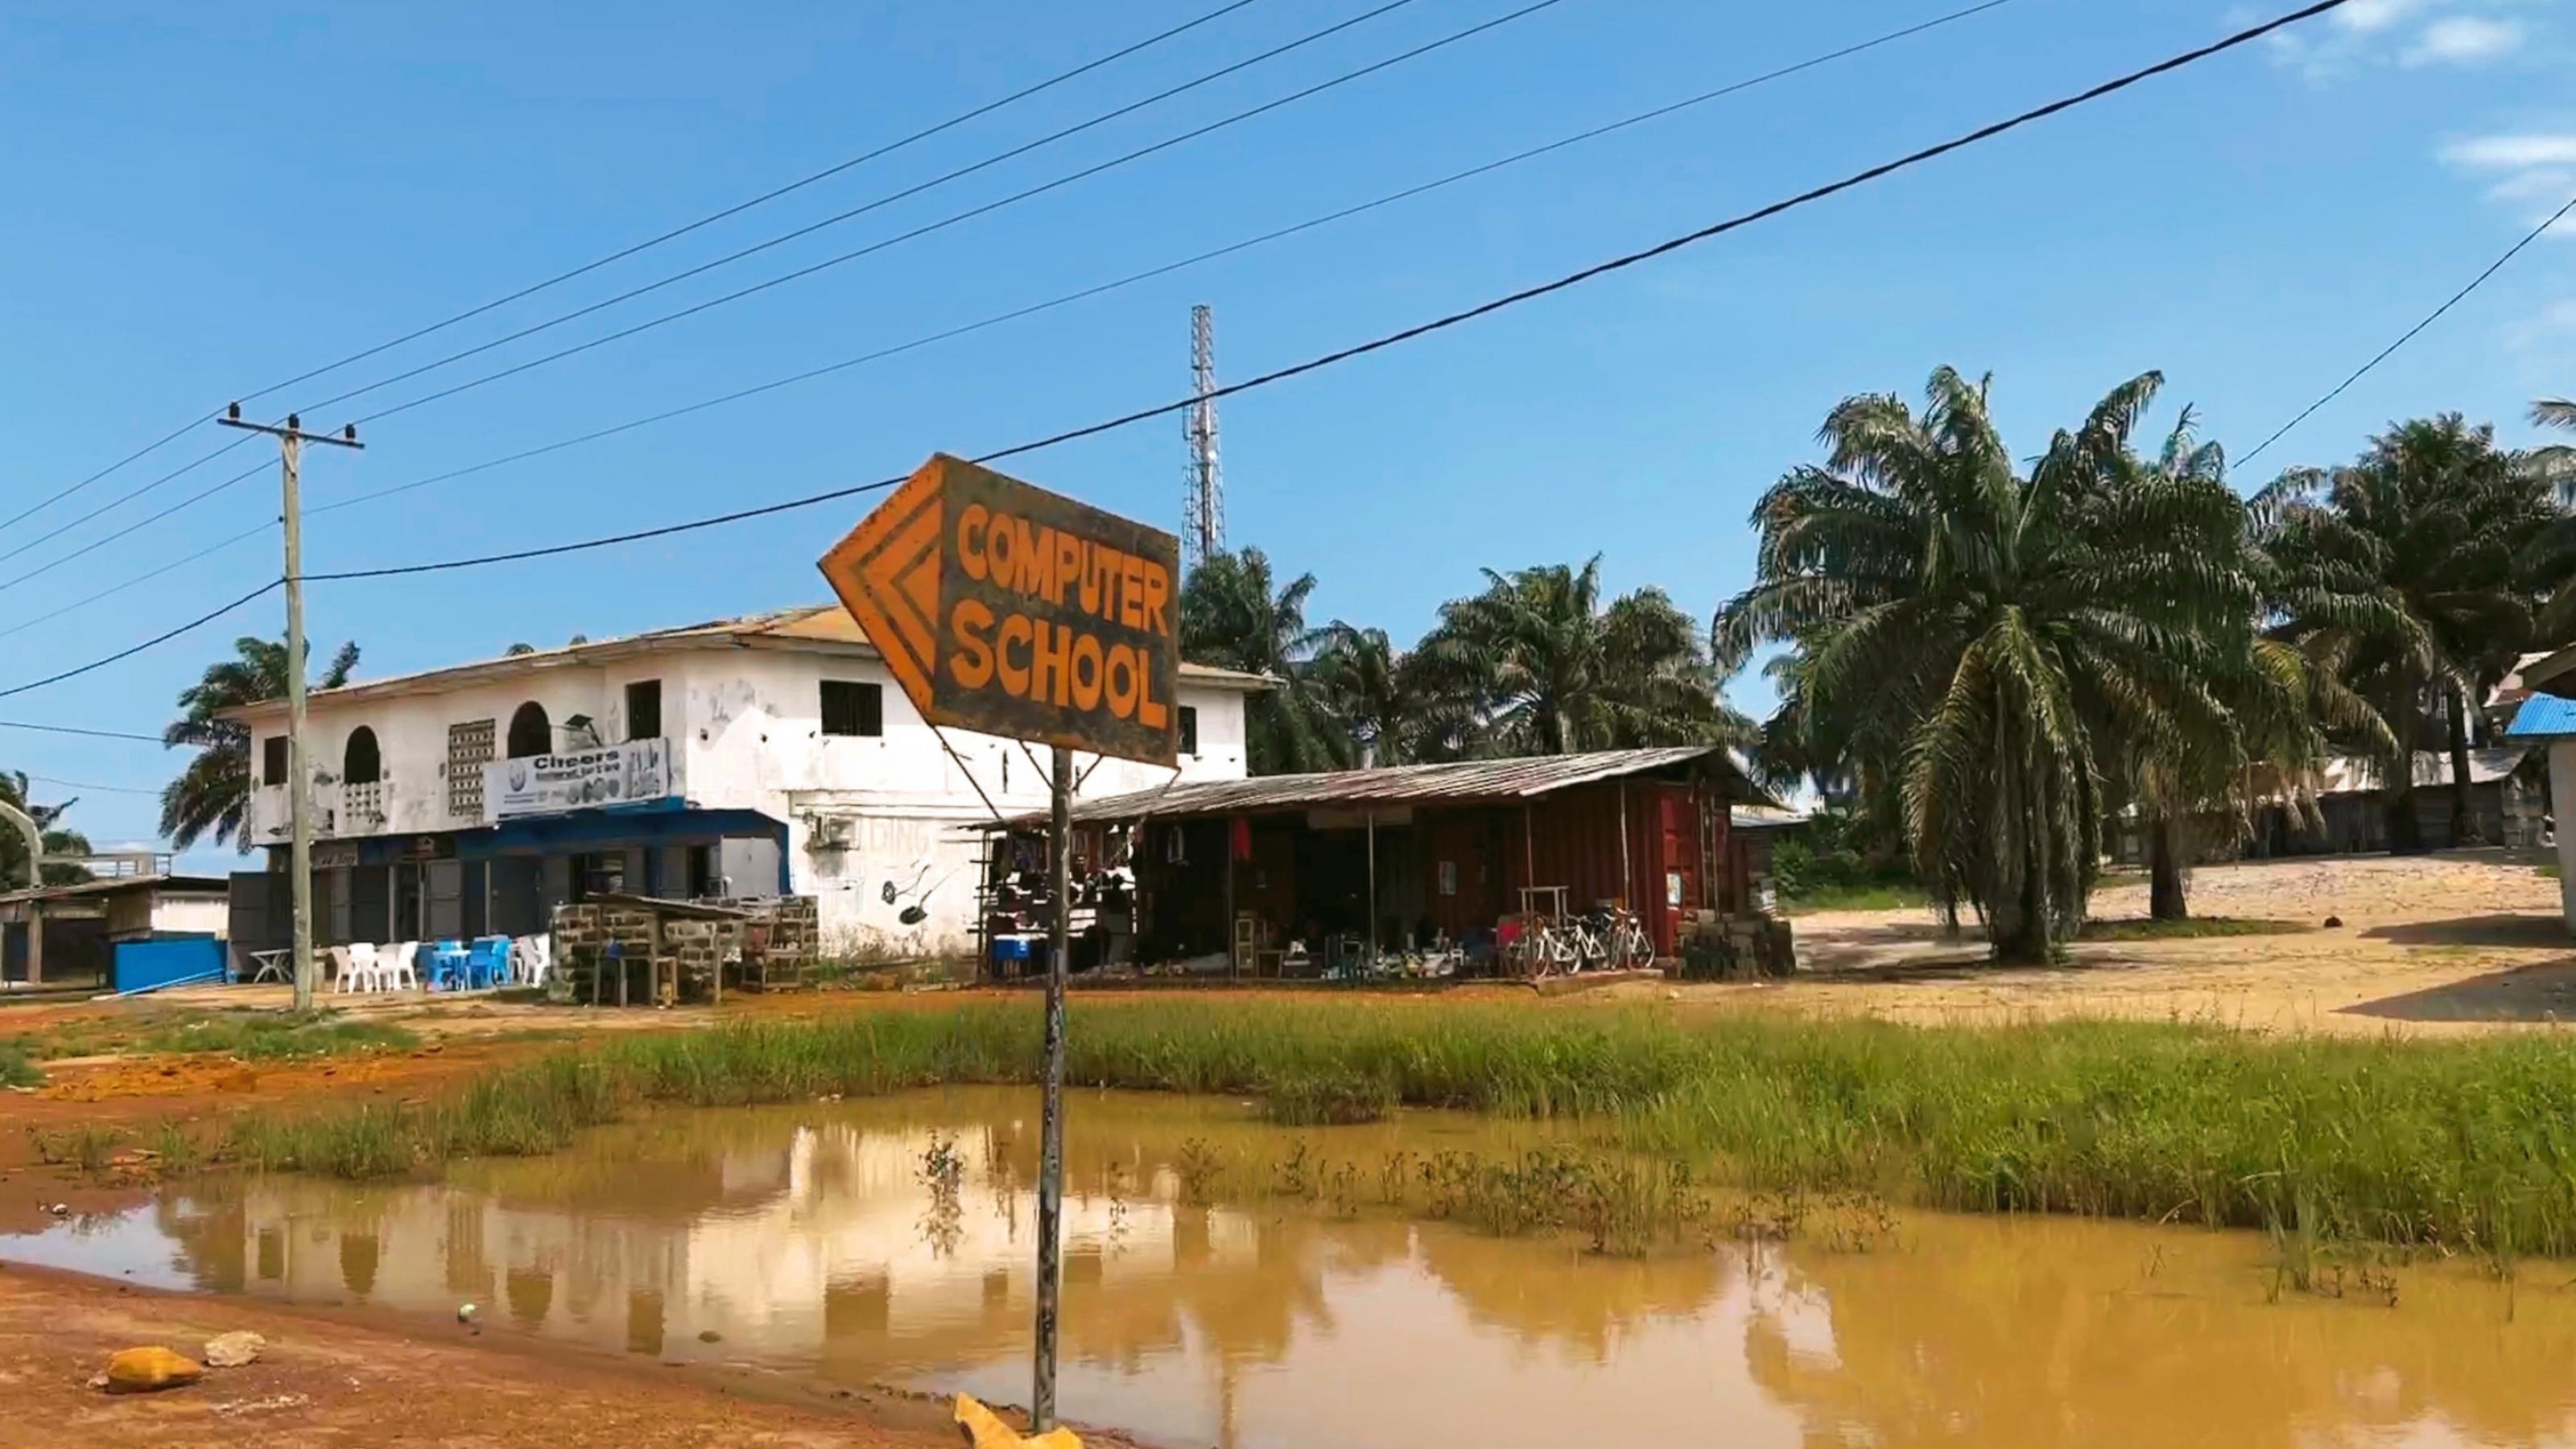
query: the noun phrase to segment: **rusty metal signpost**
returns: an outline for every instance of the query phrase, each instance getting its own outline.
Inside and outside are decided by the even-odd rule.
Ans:
[[[1053,1427],[1061,1270],[1065,997],[1070,945],[1070,806],[1076,749],[1168,766],[1177,764],[1178,541],[1172,536],[948,455],[935,455],[820,560],[820,568],[926,722],[1052,745],[1050,849],[1054,908],[1047,982],[1032,1424],[1035,1433]]]

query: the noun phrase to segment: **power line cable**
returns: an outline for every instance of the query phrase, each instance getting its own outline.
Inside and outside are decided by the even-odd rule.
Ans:
[[[226,491],[251,478],[274,470],[274,465],[264,461],[218,482],[127,526],[1,582],[0,594],[98,550],[152,524]]]
[[[240,401],[248,401],[315,378],[548,289],[792,193],[932,137],[1167,41],[1247,6],[1257,0],[1236,0],[1090,61],[815,172],[477,306],[335,361],[244,395]]]
[[[163,793],[159,788],[111,785],[76,781],[29,773],[24,776],[29,782],[46,784],[64,789],[150,796],[158,797]]]
[[[194,418],[149,444],[0,522],[0,529],[6,529],[163,447],[216,416],[211,412]]]
[[[336,370],[502,307],[790,194],[1028,98],[1191,31],[1258,1],[1233,1],[1095,59],[810,174],[502,296],[321,366],[239,396],[236,401],[249,401]],[[0,529],[7,528],[161,448],[220,413],[206,413],[193,418],[170,433],[0,523]]]
[[[2003,6],[2011,0],[1987,1],[1840,48],[1362,202],[1114,279],[837,361],[573,436],[305,510],[308,517],[381,499],[542,456],[827,376],[1072,304],[1310,231],[1657,119]]]
[[[0,638],[9,637],[166,575],[185,565],[275,529],[278,525],[276,520],[271,519],[146,572],[1,630]]]
[[[1264,387],[1408,342],[1567,289],[1869,183],[2102,98],[2256,40],[2275,31],[2341,7],[2351,0],[2316,0],[2312,4],[2227,37],[1889,161],[1682,235],[1412,326],[1235,383],[981,455],[973,461],[990,462],[1046,449],[1181,411],[1195,404]],[[642,541],[759,518],[897,486],[907,475],[896,476],[675,524],[570,543],[438,562],[306,575],[313,582],[416,575],[562,555]]]
[[[2470,295],[2532,243],[2576,209],[2576,196],[2570,200],[2495,259],[2478,275],[2323,396],[2312,403],[2238,460],[2232,460],[2238,465],[2249,463],[2290,431],[2331,402]]]
[[[1563,2],[1559,0],[1535,0],[1519,9],[1212,122],[885,239],[578,344],[454,384],[360,417],[359,422],[373,422],[580,354],[758,294],[1079,182],[1419,57]]]
[[[22,694],[82,675],[142,652],[230,613],[283,586],[283,578],[271,580],[215,609],[136,644],[84,664],[23,684],[0,690],[0,699]]]
[[[251,435],[244,435],[144,484],[91,511],[0,554],[0,562],[17,557],[124,504],[151,492],[242,445]]]
[[[43,724],[29,722],[0,720],[0,729],[10,729],[67,735],[163,743],[162,735]]]
[[[360,416],[357,422],[372,422],[499,381],[765,291],[1068,185],[1443,47],[1562,0],[1537,0],[1523,9],[1250,110],[914,230],[656,318]],[[728,256],[479,345],[301,407],[299,413],[315,413],[397,382],[525,337],[726,263]],[[1059,133],[1069,134],[1335,33],[1414,1],[1387,0],[1376,8]],[[209,454],[21,547],[20,551],[49,539],[211,460]],[[941,183],[943,177],[738,253],[741,257]],[[950,174],[956,177],[1045,143],[1050,137]]]
[[[1245,392],[1392,347],[1578,285],[1852,189],[2072,109],[2250,43],[2272,33],[2350,4],[2352,0],[2315,0],[2311,4],[2065,97],[1750,211],[1530,287],[1250,379],[982,455],[980,461],[993,461],[1056,446],[1179,411],[1207,399]],[[890,488],[903,481],[897,476],[703,519],[562,545],[425,564],[306,575],[309,583],[412,575],[567,554],[694,531]],[[116,653],[42,679],[0,690],[2,699],[101,668],[208,623],[283,585],[275,578],[222,607]]]
[[[1976,4],[1580,131],[1346,207],[1117,278],[851,357],[590,431],[306,509],[308,518],[536,458],[827,376],[1059,308],[1319,228],[1625,130],[1999,8],[2011,0],[1984,0]],[[239,476],[106,537],[101,543],[120,538],[229,487]],[[153,571],[159,573],[267,529],[263,526]],[[1,638],[70,610],[66,608],[0,631]],[[0,584],[3,591],[33,574]]]
[[[1414,0],[1386,0],[1376,7],[1267,50],[1030,141],[752,245],[504,335],[315,402],[299,411],[316,412],[536,334],[766,251],[989,168],[1314,43],[1408,5]]]

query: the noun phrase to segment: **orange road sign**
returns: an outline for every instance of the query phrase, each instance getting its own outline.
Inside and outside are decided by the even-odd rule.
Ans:
[[[949,455],[937,453],[825,555],[818,565],[923,718],[935,724],[1167,765],[1177,761],[1178,543],[1172,536]]]

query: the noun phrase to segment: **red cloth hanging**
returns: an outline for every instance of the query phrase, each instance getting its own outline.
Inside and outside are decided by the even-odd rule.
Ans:
[[[1234,860],[1249,862],[1253,857],[1252,836],[1248,818],[1238,817],[1230,822],[1231,849]]]

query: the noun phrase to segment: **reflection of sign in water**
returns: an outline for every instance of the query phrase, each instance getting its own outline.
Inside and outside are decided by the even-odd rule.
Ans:
[[[567,753],[516,758],[483,765],[485,821],[662,799],[674,791],[667,740],[655,738]]]

